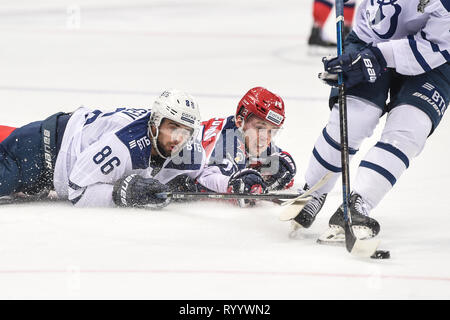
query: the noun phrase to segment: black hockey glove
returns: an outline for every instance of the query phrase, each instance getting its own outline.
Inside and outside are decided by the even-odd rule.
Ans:
[[[144,178],[136,174],[132,174],[117,181],[114,186],[113,191],[113,200],[116,205],[128,207],[142,207],[158,209],[164,207],[169,204],[169,199],[165,198],[158,198],[155,194],[169,191],[169,187],[159,182],[158,180],[150,178]]]
[[[200,192],[198,182],[197,184],[196,180],[187,175],[179,175],[167,183],[167,187],[168,186],[170,191],[175,192]]]
[[[265,193],[267,186],[259,172],[253,169],[247,168],[236,172],[231,176],[228,185],[228,193]],[[241,199],[237,201],[240,207],[244,207],[253,206],[256,201]]]
[[[387,64],[380,50],[376,47],[369,44],[358,52],[344,54],[338,57],[335,56],[325,57],[322,60],[325,72],[319,74],[319,78],[329,85],[336,87],[338,86],[338,73],[342,72],[343,74],[345,87],[350,88],[361,83],[367,82],[374,83],[383,72],[387,71]]]
[[[290,154],[284,151],[273,154],[270,157],[270,167],[274,168],[275,172],[266,179],[267,189],[268,191],[277,190],[281,190],[290,187],[293,182],[293,179],[296,173],[296,165],[294,160]]]
[[[205,192],[209,191],[195,180],[187,175],[179,175],[167,183],[167,185],[169,188],[171,192],[178,192],[182,193],[193,192]],[[194,199],[179,199],[173,198],[172,201],[179,202],[194,201]]]

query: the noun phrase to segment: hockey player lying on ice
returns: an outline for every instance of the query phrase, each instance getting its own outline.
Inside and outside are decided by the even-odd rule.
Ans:
[[[77,206],[162,206],[168,203],[153,194],[170,190],[183,191],[197,191],[206,190],[200,183],[217,192],[263,192],[269,190],[278,190],[290,185],[295,174],[295,164],[290,155],[271,145],[272,135],[284,123],[284,104],[281,98],[262,88],[256,88],[249,91],[240,102],[236,122],[233,115],[226,119],[212,119],[204,123],[199,136],[203,141],[192,141],[198,130],[200,116],[197,105],[189,95],[174,90],[163,93],[154,104],[151,111],[144,109],[118,109],[114,112],[105,113],[81,108],[71,114],[57,114],[44,121],[35,122],[15,130],[8,136],[14,128],[0,126],[0,136],[7,137],[0,145],[0,196],[20,193],[45,196],[50,190],[56,190],[59,198],[67,198]],[[250,165],[249,156],[254,160],[250,163],[259,170],[245,169]],[[205,168],[206,156],[211,165]],[[232,143],[222,145],[221,139]],[[223,152],[218,151],[219,144]]]
[[[370,137],[383,114],[387,112],[387,119],[380,139],[364,157],[359,166],[352,188],[349,207],[352,223],[368,237],[376,236],[380,229],[379,223],[368,215],[392,188],[415,157],[421,153],[429,136],[436,130],[450,101],[450,0],[365,0],[360,4],[356,17],[356,24],[344,43],[344,54],[338,58],[329,57],[323,60],[325,72],[319,77],[334,87],[337,83],[337,73],[342,71],[346,88],[350,158],[357,152],[364,139]],[[331,114],[328,123],[318,137],[305,176],[306,183],[312,185],[329,172],[334,173],[334,178],[321,188],[294,219],[294,226],[308,228],[322,207],[328,192],[332,190],[341,173],[339,115],[337,103],[337,89],[333,87],[330,99]],[[329,220],[331,234],[342,234],[344,223],[343,212],[339,207]]]
[[[178,175],[185,174],[194,178],[201,172],[203,155],[201,150],[186,150],[185,146],[198,131],[200,123],[200,115],[198,105],[190,95],[176,90],[164,91],[150,109],[129,109],[123,108],[107,113],[82,107],[69,114],[58,113],[43,121],[34,122],[14,130],[7,138],[0,143],[0,197],[21,193],[28,195],[45,194],[54,189],[60,199],[68,199],[77,206],[163,206],[167,201],[156,197],[155,193],[167,191],[166,183]],[[0,131],[10,131],[10,128],[2,127]]]
[[[179,177],[178,184],[178,190],[195,192],[202,191],[252,193],[258,193],[289,188],[293,183],[293,179],[296,173],[296,165],[291,155],[274,145],[273,139],[283,124],[285,119],[284,103],[281,97],[262,87],[257,87],[249,90],[239,102],[235,114],[226,118],[215,118],[202,122],[202,138],[201,142],[207,158],[207,164],[202,173],[195,181],[189,177]],[[253,205],[254,201],[239,200],[239,206]]]

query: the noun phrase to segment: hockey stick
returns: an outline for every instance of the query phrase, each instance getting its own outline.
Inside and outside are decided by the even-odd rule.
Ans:
[[[199,199],[236,199],[259,200],[269,201],[274,202],[282,206],[295,204],[304,205],[309,199],[310,194],[321,188],[332,176],[332,173],[328,173],[313,186],[303,194],[281,193],[252,194],[250,193],[226,193],[204,192],[164,192],[155,194],[157,197],[163,199],[169,198],[174,199],[194,200]],[[289,218],[288,220],[293,218]]]
[[[353,232],[351,214],[349,214],[350,181],[349,170],[349,156],[348,135],[347,112],[347,107],[344,82],[342,72],[338,74],[338,88],[339,92],[338,99],[339,107],[340,129],[341,153],[342,179],[343,201],[343,209],[345,224],[345,241],[347,251],[354,255],[364,257],[370,257],[375,253],[379,243],[379,240],[372,239],[368,240],[361,240],[357,239]],[[343,53],[343,38],[344,16],[344,0],[336,0],[336,19],[337,41],[337,53],[340,57]]]
[[[326,184],[333,174],[330,172],[323,177],[314,185],[304,193],[296,198],[285,202],[280,205],[289,205],[280,215],[280,221],[288,221],[294,219],[309,200],[311,194],[319,189]]]
[[[275,202],[282,205],[286,201],[290,201],[299,198],[298,194],[269,193],[267,194],[233,193],[226,193],[204,192],[164,192],[156,194],[157,197],[163,199],[167,198],[176,199],[192,200],[203,199],[238,199],[257,200],[261,200]]]

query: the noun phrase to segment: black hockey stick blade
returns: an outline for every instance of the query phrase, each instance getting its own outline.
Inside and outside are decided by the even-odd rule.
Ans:
[[[356,238],[353,232],[349,223],[345,223],[345,242],[347,251],[351,253],[352,255],[360,257],[370,257],[376,253],[380,241],[376,239],[371,239],[361,240]]]

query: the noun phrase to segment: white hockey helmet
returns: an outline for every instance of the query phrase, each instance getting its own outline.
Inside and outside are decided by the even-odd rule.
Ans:
[[[151,109],[151,116],[149,122],[149,133],[152,140],[152,143],[161,158],[168,158],[159,151],[157,140],[159,133],[159,128],[162,120],[166,118],[193,129],[191,137],[181,146],[176,151],[180,150],[197,135],[200,125],[201,118],[199,108],[197,103],[191,95],[176,89],[171,89],[163,92],[155,101]],[[156,135],[152,134],[151,126],[154,126],[156,130]]]

